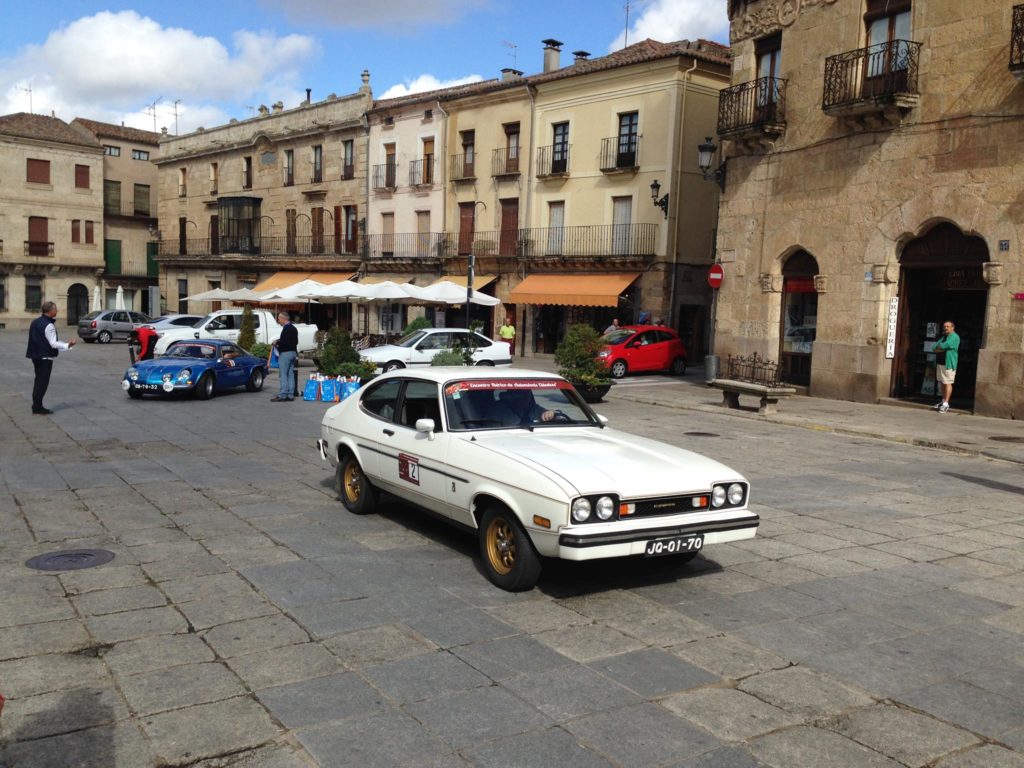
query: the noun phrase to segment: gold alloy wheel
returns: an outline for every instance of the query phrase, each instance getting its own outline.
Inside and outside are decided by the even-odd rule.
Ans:
[[[508,521],[499,516],[492,520],[487,528],[485,541],[488,559],[493,569],[500,575],[508,575],[512,570],[516,561],[516,547],[514,533]]]
[[[359,501],[362,491],[362,477],[359,466],[355,461],[351,461],[345,466],[343,478],[343,488],[347,499],[350,503],[355,504]]]

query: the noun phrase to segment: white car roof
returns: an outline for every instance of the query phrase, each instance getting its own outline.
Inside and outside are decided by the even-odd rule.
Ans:
[[[558,380],[562,378],[550,372],[518,368],[514,369],[504,369],[497,371],[488,366],[429,366],[413,369],[403,368],[374,377],[373,383],[391,378],[416,378],[441,383],[454,380],[483,380],[490,379],[503,380],[534,379]]]

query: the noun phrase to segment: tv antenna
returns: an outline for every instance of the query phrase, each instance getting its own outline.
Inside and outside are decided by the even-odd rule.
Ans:
[[[172,107],[174,117],[175,125],[175,130],[174,132],[177,137],[178,133],[178,104],[182,101],[180,98],[174,100]]]
[[[629,22],[630,12],[633,6],[637,5],[643,2],[643,0],[625,0],[624,10],[625,8],[625,24],[624,47],[628,47]]]
[[[513,69],[517,69],[517,50],[518,46],[513,42],[503,40],[502,45],[510,49],[509,55],[513,58]]]
[[[159,97],[151,104],[147,105],[145,112],[151,115],[153,119],[153,129],[154,133],[157,132],[157,122],[156,107],[161,101],[163,97]]]
[[[30,83],[28,87],[21,89],[28,94],[29,104],[29,113],[34,114],[33,108],[32,97],[32,88]]]

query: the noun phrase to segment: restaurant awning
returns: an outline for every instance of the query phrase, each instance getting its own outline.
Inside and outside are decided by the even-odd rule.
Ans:
[[[511,291],[509,302],[516,304],[541,304],[571,306],[601,306],[614,307],[618,306],[620,294],[641,276],[638,272],[626,274],[564,274],[560,275],[540,274],[529,275]]]
[[[474,276],[473,287],[475,291],[485,287],[498,279],[498,275],[475,274]],[[465,287],[467,280],[467,275],[446,275],[435,280],[433,284],[440,283],[446,281]]]
[[[353,278],[355,273],[347,272],[305,272],[281,271],[273,274],[254,287],[254,292],[261,292],[286,288],[308,279],[324,284],[332,284]]]

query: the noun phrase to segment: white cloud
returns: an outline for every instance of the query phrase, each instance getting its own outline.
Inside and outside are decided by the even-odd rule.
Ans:
[[[687,39],[694,41],[703,38],[728,44],[729,25],[726,0],[653,0],[641,8],[640,14],[629,30],[628,41],[632,45],[648,37],[663,42]],[[609,52],[621,49],[624,45],[625,35],[623,30],[609,46]]]
[[[226,117],[216,103],[243,104],[248,100],[276,101],[286,93],[295,93],[302,68],[320,52],[314,39],[300,35],[278,36],[271,32],[238,31],[234,33],[230,50],[218,39],[180,28],[166,27],[131,10],[115,13],[103,12],[77,20],[52,32],[43,44],[24,47],[16,56],[0,63],[0,82],[14,83],[0,97],[0,114],[28,110],[28,96],[23,89],[32,86],[32,110],[69,120],[77,116],[115,122],[153,130],[152,118],[141,111],[159,97],[157,125],[174,129],[170,103],[179,98],[178,123],[182,133],[199,125],[225,121]]]
[[[349,26],[389,26],[410,27],[425,23],[453,23],[474,9],[487,6],[491,0],[380,0],[376,2],[364,0],[260,0],[264,6],[279,10],[291,19],[322,24],[335,24]]]
[[[393,85],[376,98],[383,99],[396,98],[416,93],[420,93],[439,89],[472,83],[480,82],[484,79],[481,75],[474,74],[461,78],[443,81],[430,74],[422,74],[415,78],[400,84]]]

